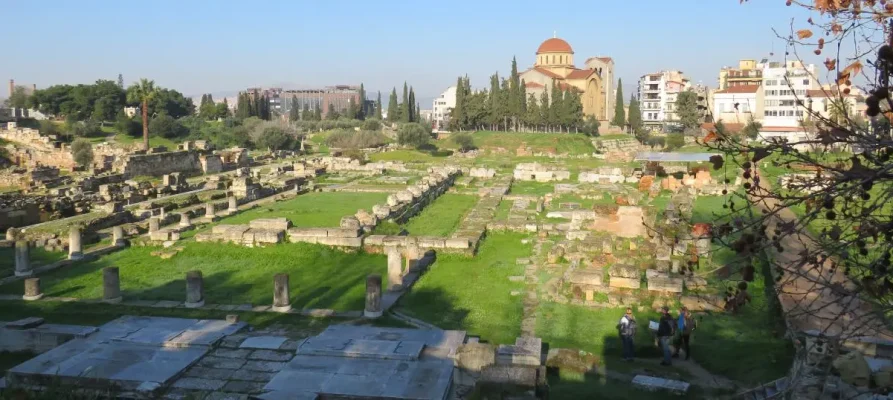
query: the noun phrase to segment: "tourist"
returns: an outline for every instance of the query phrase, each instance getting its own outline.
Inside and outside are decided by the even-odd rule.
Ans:
[[[669,307],[665,306],[662,309],[662,315],[660,319],[657,335],[663,352],[663,360],[660,365],[671,365],[670,339],[674,336],[675,330],[675,322],[669,312]]]
[[[682,307],[677,323],[677,329],[679,333],[679,339],[677,342],[675,352],[672,358],[679,358],[680,347],[684,347],[686,361],[690,358],[690,338],[691,334],[696,327],[696,322],[691,313],[686,307]]]
[[[634,344],[633,340],[636,333],[636,322],[631,308],[627,308],[624,316],[622,316],[618,325],[619,332],[622,344],[622,354],[625,361],[633,361],[634,355]]]

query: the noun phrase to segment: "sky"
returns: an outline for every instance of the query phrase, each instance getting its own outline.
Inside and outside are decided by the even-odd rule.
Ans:
[[[82,1],[59,0],[31,1],[0,0],[5,32],[20,32],[3,40],[4,55],[0,61],[0,77],[43,87],[64,83],[89,83],[99,79],[116,79],[120,72],[127,84],[144,77],[193,97],[205,93],[225,93],[256,86],[315,87],[363,82],[372,99],[379,89],[386,101],[389,89],[407,82],[415,88],[418,99],[431,99],[466,73],[474,86],[484,87],[493,71],[507,76],[514,55],[521,70],[532,66],[538,44],[556,34],[572,45],[578,68],[591,56],[613,57],[616,75],[623,79],[627,99],[639,76],[665,69],[681,70],[694,82],[716,87],[718,70],[743,58],[783,57],[785,44],[771,29],[788,34],[792,17],[803,26],[808,14],[779,0],[751,0],[743,5],[737,0],[620,0],[556,1],[496,0],[410,1],[228,0]],[[5,83],[0,96],[7,96]]]

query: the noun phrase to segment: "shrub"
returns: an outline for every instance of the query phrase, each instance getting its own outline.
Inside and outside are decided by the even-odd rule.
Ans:
[[[470,150],[475,148],[473,139],[471,135],[466,133],[458,133],[451,136],[452,141],[459,146],[461,151],[465,151]]]
[[[358,149],[379,147],[387,144],[387,139],[381,132],[364,131],[340,130],[333,133],[327,137],[325,143],[330,147],[346,149]]]
[[[382,129],[382,125],[380,120],[374,119],[368,119],[362,122],[361,129],[367,131],[379,131]]]
[[[255,141],[258,147],[273,150],[279,150],[288,148],[292,141],[292,137],[283,128],[276,126],[265,126],[257,137]]]
[[[187,131],[182,125],[181,123],[172,117],[166,114],[161,114],[152,119],[149,123],[149,130],[150,134],[167,138],[173,138],[185,135]]]
[[[138,137],[142,135],[142,129],[141,122],[134,118],[128,117],[122,110],[118,113],[114,127],[114,130],[120,134]]]
[[[49,120],[41,120],[39,122],[38,129],[41,135],[47,136],[54,135],[60,135],[60,129],[56,124]]]
[[[102,134],[101,130],[98,125],[91,121],[81,121],[68,124],[68,135],[75,137],[84,137],[99,136]]]
[[[430,129],[427,125],[423,125],[418,123],[407,123],[400,126],[398,130],[397,139],[399,144],[407,146],[420,147],[428,143],[431,138],[431,134]]]
[[[668,150],[672,150],[677,149],[683,147],[684,143],[684,135],[681,133],[671,133],[666,136],[666,146]]]
[[[74,160],[80,167],[87,167],[92,164],[93,158],[92,145],[87,139],[78,138],[71,144],[71,149]]]

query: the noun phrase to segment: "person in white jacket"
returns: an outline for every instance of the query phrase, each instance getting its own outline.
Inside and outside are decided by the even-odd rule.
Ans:
[[[625,361],[633,361],[634,355],[634,344],[633,339],[636,334],[636,322],[631,308],[627,308],[625,315],[621,317],[618,327],[619,332],[622,345],[622,355]]]

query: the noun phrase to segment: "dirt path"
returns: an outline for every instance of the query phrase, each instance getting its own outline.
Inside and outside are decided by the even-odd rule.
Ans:
[[[854,293],[855,286],[842,270],[830,271],[830,261],[820,265],[804,262],[802,253],[815,251],[815,241],[805,233],[785,236],[781,242],[783,252],[772,249],[770,253],[775,259],[775,265],[780,266],[784,271],[782,280],[776,284],[781,305],[789,325],[798,331],[815,330],[830,335],[844,335],[845,337],[866,336],[888,340],[893,340],[893,335],[885,325],[881,317],[874,313],[870,304],[861,300]],[[771,219],[768,231],[773,232],[779,222],[793,221],[798,218],[789,208],[779,209],[776,217]],[[762,204],[758,204],[758,208],[772,211],[779,208],[777,201],[769,200]],[[766,180],[761,180],[761,189],[770,190]]]

